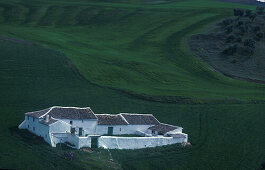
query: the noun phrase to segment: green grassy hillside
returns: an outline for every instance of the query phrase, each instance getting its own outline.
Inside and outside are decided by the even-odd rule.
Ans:
[[[24,118],[23,113],[29,111],[40,109],[54,105],[73,106],[91,106],[95,113],[139,112],[144,113],[152,113],[162,122],[174,124],[184,127],[184,132],[189,134],[189,139],[192,144],[191,148],[182,148],[176,145],[152,149],[129,151],[111,151],[113,158],[125,169],[161,169],[165,167],[169,169],[257,169],[265,162],[264,125],[265,116],[264,111],[265,86],[232,79],[211,71],[208,65],[197,59],[190,51],[186,42],[188,36],[199,32],[230,14],[232,8],[239,5],[222,3],[209,0],[168,1],[160,4],[154,1],[106,1],[68,0],[25,0],[19,1],[12,0],[8,1],[0,1],[0,35],[20,38],[27,41],[9,40],[1,36],[0,45],[0,117],[1,123],[0,144],[0,168],[29,169],[103,169],[120,167],[115,163],[110,162],[108,151],[99,149],[91,153],[72,150],[77,158],[72,161],[66,160],[62,155],[66,151],[63,147],[52,148],[42,141],[27,133],[15,129]],[[253,8],[246,6],[239,6],[246,8]]]
[[[52,169],[97,168],[118,167],[108,162],[109,157],[106,150],[98,150],[91,154],[80,151],[74,151],[76,159],[70,162],[62,157],[66,150],[60,147],[52,148],[41,140],[37,139],[25,132],[17,131],[16,126],[23,121],[23,112],[41,109],[52,105],[77,106],[85,106],[90,105],[96,113],[138,112],[147,113],[152,113],[162,122],[183,126],[185,132],[189,134],[189,139],[193,147],[183,149],[175,145],[160,148],[134,151],[112,151],[113,157],[120,163],[123,168],[140,169],[159,169],[165,166],[169,168],[191,169],[195,168],[204,169],[218,168],[223,169],[245,169],[258,168],[264,160],[264,135],[263,131],[265,118],[264,111],[264,105],[258,104],[252,104],[244,105],[240,104],[198,105],[187,105],[165,104],[141,100],[128,97],[122,93],[90,84],[82,77],[62,53],[35,45],[31,45],[6,41],[0,41],[0,54],[1,58],[0,71],[1,83],[0,87],[1,95],[0,105],[1,123],[0,149],[1,153],[0,162],[0,168],[36,169],[43,169],[47,167]]]
[[[100,87],[91,84],[80,75],[75,68],[62,53],[36,45],[5,41],[0,41],[0,74],[1,80],[0,89],[1,93],[0,106],[1,133],[0,138],[0,168],[31,169],[102,169],[119,167],[115,163],[109,162],[109,155],[107,150],[97,150],[91,153],[75,150],[69,150],[75,153],[75,160],[69,161],[63,156],[67,149],[60,147],[52,148],[42,140],[16,128],[24,118],[24,112],[45,108],[53,105],[74,106],[91,106],[95,113],[108,113],[129,112],[152,113],[162,122],[174,124],[184,127],[184,132],[189,134],[189,140],[193,145],[187,149],[175,145],[152,149],[132,151],[111,151],[114,159],[125,169],[160,169],[164,167],[171,169],[248,169],[259,168],[265,160],[264,143],[264,104],[202,104],[198,105],[182,104],[170,104],[147,101],[129,97],[118,91]]]

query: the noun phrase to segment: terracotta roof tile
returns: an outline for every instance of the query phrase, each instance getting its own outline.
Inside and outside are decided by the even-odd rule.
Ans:
[[[53,119],[49,119],[49,121],[47,123],[45,120],[41,120],[40,123],[42,124],[49,125],[54,123],[58,121],[58,120]]]
[[[121,115],[117,115],[105,114],[96,114],[96,115],[98,119],[98,124],[101,125],[128,125],[128,123],[123,119]]]
[[[129,124],[136,125],[155,125],[161,123],[151,114],[133,114],[125,113],[121,113],[121,114],[126,120]]]
[[[27,115],[39,118],[44,116],[47,114],[56,119],[97,119],[97,118],[94,113],[89,107],[85,108],[71,107],[67,107],[55,106],[53,107],[38,111],[27,113],[25,114]]]
[[[168,132],[176,129],[181,128],[181,127],[170,125],[161,123],[159,124],[158,124],[149,128],[148,129],[156,131],[158,131],[159,134],[164,134]]]

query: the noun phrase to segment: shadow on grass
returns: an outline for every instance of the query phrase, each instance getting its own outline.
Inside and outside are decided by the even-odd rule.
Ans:
[[[42,138],[31,133],[27,130],[23,129],[18,129],[18,127],[14,126],[8,128],[9,132],[11,135],[12,136],[28,145],[48,145]]]

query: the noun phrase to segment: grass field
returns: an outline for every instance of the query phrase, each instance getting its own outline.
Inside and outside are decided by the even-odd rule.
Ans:
[[[89,153],[73,150],[77,158],[72,163],[62,157],[65,148],[51,148],[40,140],[17,131],[15,127],[22,121],[24,112],[40,109],[53,105],[76,106],[90,106],[97,113],[137,112],[152,113],[162,122],[174,124],[184,127],[184,132],[189,134],[189,139],[192,144],[191,148],[182,148],[176,145],[152,149],[129,151],[111,151],[113,158],[125,169],[160,169],[166,167],[170,169],[257,169],[265,162],[264,125],[265,116],[264,112],[265,86],[232,79],[211,71],[208,66],[193,55],[190,51],[186,42],[187,37],[198,32],[202,31],[215,22],[231,14],[231,9],[237,6],[244,8],[253,8],[253,7],[222,3],[211,0],[202,0],[170,1],[162,3],[151,1],[94,1],[78,0],[72,1],[60,0],[54,1],[50,0],[25,0],[19,1],[11,0],[7,2],[0,0],[0,35],[14,37],[38,43],[42,45],[9,42],[5,40],[0,40],[0,109],[1,130],[0,137],[0,168],[37,169],[102,169],[119,167],[116,163],[108,162],[108,152],[104,150],[99,150]]]
[[[121,3],[99,3],[84,1],[49,1],[23,1],[19,3],[0,3],[2,10],[2,24],[0,30],[0,34],[16,37],[41,43],[65,53],[77,67],[80,72],[89,81],[101,86],[115,88],[140,97],[156,100],[178,102],[183,98],[191,102],[209,102],[219,100],[264,100],[264,85],[257,85],[234,80],[213,72],[203,63],[192,55],[186,43],[186,38],[215,22],[231,14],[232,8],[239,5],[229,5],[211,0],[202,0],[196,1],[188,0],[184,1],[176,1],[169,3],[152,5],[148,3],[141,4]]]

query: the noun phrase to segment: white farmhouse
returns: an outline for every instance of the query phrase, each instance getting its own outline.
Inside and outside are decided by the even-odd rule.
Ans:
[[[25,113],[25,119],[19,126],[20,129],[28,129],[30,132],[42,137],[49,144],[54,147],[59,143],[65,143],[75,148],[79,149],[82,147],[90,147],[95,148],[100,147],[112,149],[135,149],[160,146],[177,143],[184,143],[188,141],[188,135],[182,132],[183,128],[176,126],[161,123],[151,114],[140,114],[122,113],[114,115],[112,114],[94,114],[90,107],[83,108],[73,107],[68,107],[54,106],[43,110]]]

